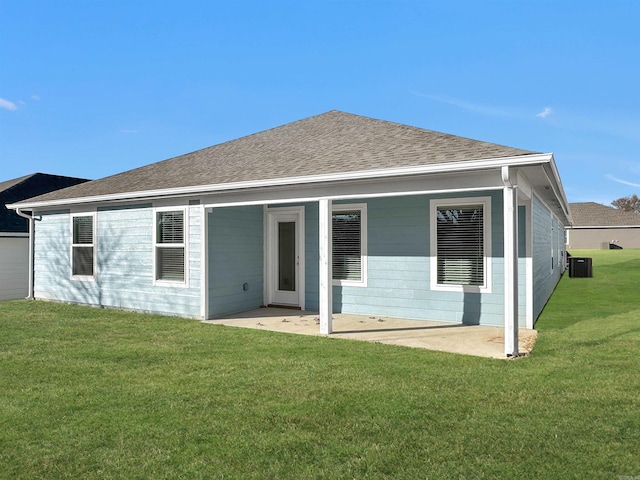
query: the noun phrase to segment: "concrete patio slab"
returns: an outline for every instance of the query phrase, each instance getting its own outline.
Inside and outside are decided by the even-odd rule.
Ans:
[[[400,319],[387,317],[344,314],[333,314],[333,332],[328,337],[372,342],[484,357],[504,359],[504,328],[446,323],[442,322]],[[328,336],[319,334],[319,318],[317,313],[278,308],[261,308],[254,310],[207,321],[206,323],[305,335]],[[519,329],[519,350],[521,354],[528,354],[533,347],[537,334],[535,330]]]

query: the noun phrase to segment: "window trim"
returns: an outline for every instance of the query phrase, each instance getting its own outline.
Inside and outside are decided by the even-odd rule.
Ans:
[[[361,233],[360,237],[361,271],[361,280],[350,280],[332,279],[332,285],[337,286],[367,287],[368,277],[367,272],[368,254],[367,250],[368,240],[367,234],[368,230],[367,225],[367,203],[358,203],[346,204],[338,203],[332,205],[332,223],[333,221],[333,214],[348,211],[360,210],[360,225]],[[332,237],[331,247],[333,256],[333,239]]]
[[[153,286],[165,286],[185,288],[189,288],[189,250],[188,246],[189,230],[189,209],[185,206],[166,206],[162,207],[153,207],[153,215],[152,264]],[[166,280],[158,279],[157,270],[158,265],[157,258],[157,254],[158,248],[165,248],[167,247],[180,247],[184,249],[184,280],[180,281],[172,280]],[[162,244],[158,243],[158,213],[177,211],[183,212],[183,242],[179,244],[175,243],[169,244]]]
[[[472,293],[492,293],[492,262],[491,213],[492,199],[488,196],[482,196],[480,197],[440,198],[430,200],[430,290]],[[483,267],[484,278],[483,285],[464,285],[438,284],[437,248],[437,208],[446,206],[451,207],[462,207],[470,205],[479,205],[483,205],[483,236],[484,252],[483,256],[484,268]]]
[[[97,275],[97,217],[96,212],[78,212],[70,214],[70,255],[69,259],[70,277],[72,280],[83,281],[89,281],[94,282]],[[92,275],[78,275],[74,274],[74,266],[73,262],[74,256],[74,248],[79,247],[87,247],[91,246],[93,250],[93,263],[92,267],[93,273]],[[92,244],[78,244],[74,243],[74,219],[77,217],[92,217]]]

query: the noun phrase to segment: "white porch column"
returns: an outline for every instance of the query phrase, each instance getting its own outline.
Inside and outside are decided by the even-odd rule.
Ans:
[[[320,334],[328,334],[332,333],[332,200],[322,199],[319,202],[319,298]]]
[[[209,264],[209,238],[208,234],[209,228],[209,214],[213,209],[201,205],[200,211],[201,217],[201,236],[200,240],[201,244],[201,256],[200,260],[201,266],[201,316],[203,320],[209,320]]]
[[[518,356],[518,196],[517,187],[511,182],[509,168],[505,166],[502,170],[502,178],[505,185],[503,192],[504,214],[504,315],[505,356]]]

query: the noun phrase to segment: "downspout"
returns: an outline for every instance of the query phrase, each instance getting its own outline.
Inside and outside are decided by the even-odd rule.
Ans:
[[[33,262],[34,254],[34,232],[35,234],[33,211],[31,215],[22,212],[20,208],[16,208],[15,210],[18,215],[28,220],[29,222],[29,240],[28,269],[29,267],[28,276],[28,296],[25,298],[28,300],[34,300],[34,260]]]

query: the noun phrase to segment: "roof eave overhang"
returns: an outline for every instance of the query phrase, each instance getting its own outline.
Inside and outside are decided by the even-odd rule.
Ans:
[[[555,161],[552,154],[550,154],[549,162],[544,165],[545,172],[557,199],[560,207],[565,217],[567,224],[572,224],[572,218],[568,202],[560,177]]]
[[[218,184],[193,186],[129,192],[35,202],[21,202],[7,205],[7,208],[26,210],[72,206],[76,205],[109,202],[123,202],[139,200],[151,200],[163,198],[191,196],[220,193],[224,192],[291,185],[300,185],[339,181],[351,181],[420,175],[478,171],[506,166],[513,167],[522,167],[540,165],[551,165],[550,173],[554,180],[554,188],[558,188],[563,197],[558,199],[565,203],[567,215],[568,208],[553,158],[553,153],[542,153],[485,159],[407,167],[349,172],[259,180]]]

